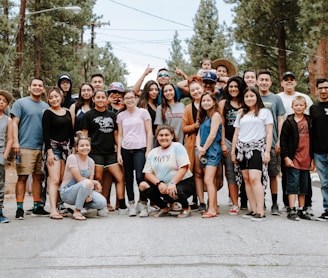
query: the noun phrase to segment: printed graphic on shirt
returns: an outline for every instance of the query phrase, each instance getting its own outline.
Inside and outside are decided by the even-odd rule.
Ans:
[[[108,117],[104,118],[103,116],[99,116],[93,119],[94,123],[98,124],[99,126],[99,131],[103,132],[104,133],[110,133],[114,131],[114,123],[113,119]]]

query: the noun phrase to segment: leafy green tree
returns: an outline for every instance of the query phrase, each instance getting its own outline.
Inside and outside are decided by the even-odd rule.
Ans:
[[[229,34],[227,33],[228,29],[225,25],[220,26],[218,20],[218,11],[216,7],[216,0],[201,0],[196,14],[193,20],[194,26],[194,34],[191,39],[187,41],[188,43],[188,52],[190,56],[192,67],[199,69],[202,58],[207,57],[213,60],[219,58],[224,58],[233,59],[232,55],[231,42]]]
[[[245,62],[242,68],[252,68],[256,69],[267,68],[273,73],[274,88],[273,90],[277,91],[279,87],[281,77],[283,73],[288,70],[293,71],[298,77],[298,83],[305,91],[307,87],[307,80],[304,74],[306,70],[307,56],[304,50],[306,46],[303,42],[303,35],[297,20],[300,15],[300,8],[298,4],[303,1],[273,0],[274,1],[257,0],[251,1],[231,0],[226,0],[224,2],[236,4],[234,11],[236,15],[234,21],[236,27],[234,31],[234,37],[239,46],[246,51]]]

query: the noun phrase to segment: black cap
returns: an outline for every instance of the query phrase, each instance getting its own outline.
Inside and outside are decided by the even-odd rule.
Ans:
[[[284,80],[288,77],[292,77],[292,78],[296,79],[295,75],[293,75],[295,74],[289,71],[288,71],[284,73],[283,72],[282,79],[283,80]]]

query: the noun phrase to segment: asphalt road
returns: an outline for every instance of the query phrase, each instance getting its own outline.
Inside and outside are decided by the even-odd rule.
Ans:
[[[12,221],[7,224],[0,224],[1,245],[0,250],[0,277],[80,277],[229,277],[327,277],[328,269],[328,222],[310,221],[305,220],[294,222],[287,219],[285,212],[280,216],[271,216],[267,210],[267,221],[258,223],[242,218],[243,211],[237,216],[229,216],[228,194],[225,186],[219,193],[220,215],[212,219],[202,219],[197,212],[193,212],[191,217],[184,219],[178,219],[172,216],[157,219],[153,217],[144,218],[123,216],[113,212],[105,218],[95,216],[83,222],[74,221],[69,217],[59,221],[51,220],[46,217],[25,216],[25,220],[14,220],[16,205],[14,199],[6,199],[4,212]],[[322,213],[322,199],[319,187],[316,184],[313,188],[313,209],[317,216]],[[32,198],[27,195],[24,209],[32,207]],[[269,192],[266,198],[267,207],[271,206]]]

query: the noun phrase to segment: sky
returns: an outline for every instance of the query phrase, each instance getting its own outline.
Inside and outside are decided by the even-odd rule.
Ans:
[[[169,58],[171,45],[175,31],[178,31],[179,38],[182,42],[182,48],[187,49],[184,40],[193,36],[193,21],[199,5],[200,0],[166,0],[162,1],[146,0],[97,0],[93,13],[102,17],[99,21],[103,25],[95,28],[95,43],[100,46],[104,46],[106,42],[111,42],[115,56],[125,63],[130,74],[126,78],[127,84],[132,87],[149,64],[155,70],[144,80],[156,79],[156,73],[159,68],[166,67],[166,62]],[[224,0],[217,0],[216,5],[219,12],[219,24],[225,23],[229,26],[232,24],[233,14],[231,10],[234,6],[224,3]]]

